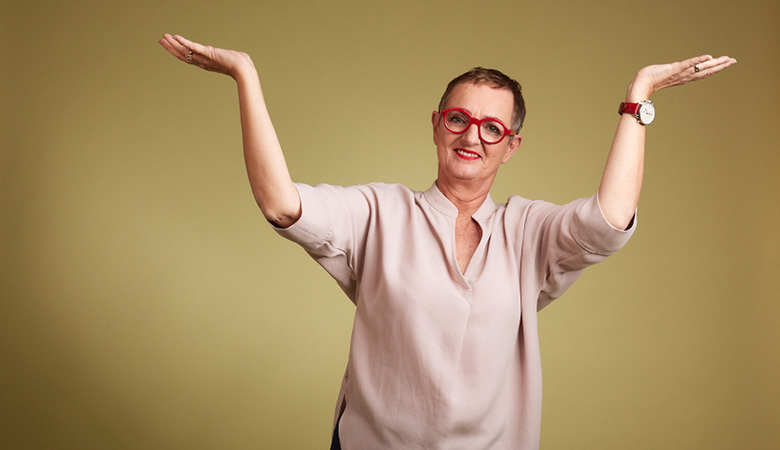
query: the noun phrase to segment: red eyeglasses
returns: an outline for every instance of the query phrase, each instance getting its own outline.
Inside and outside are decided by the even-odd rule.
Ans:
[[[477,119],[461,108],[449,108],[440,112],[444,119],[444,124],[447,130],[455,134],[460,134],[465,133],[472,124],[477,125],[479,137],[485,144],[496,144],[502,141],[508,135],[512,136],[517,135],[515,131],[508,128],[499,120],[493,118]]]

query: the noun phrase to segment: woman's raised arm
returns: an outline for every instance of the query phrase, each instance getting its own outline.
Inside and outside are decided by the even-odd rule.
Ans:
[[[297,221],[301,214],[301,206],[299,196],[290,176],[283,153],[266,107],[257,72],[252,60],[246,53],[216,48],[195,43],[177,35],[164,34],[159,43],[174,56],[184,62],[206,70],[224,74],[233,78],[237,82],[242,130],[244,155],[250,183],[254,196],[266,219],[280,227],[288,227]]]
[[[630,114],[623,114],[619,122],[606,164],[599,189],[599,199],[602,210],[606,218],[613,226],[623,229],[629,225],[639,200],[643,174],[645,137],[646,129]],[[725,56],[716,59],[709,55],[704,55],[679,62],[645,67],[638,72],[630,84],[626,96],[626,103],[636,103],[648,100],[653,93],[661,89],[676,86],[703,79],[720,71],[737,62],[735,59]]]

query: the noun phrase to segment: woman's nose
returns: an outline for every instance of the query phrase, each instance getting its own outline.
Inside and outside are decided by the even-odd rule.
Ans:
[[[471,124],[462,134],[462,139],[466,142],[470,144],[478,144],[480,141],[479,132],[479,128],[477,124]]]

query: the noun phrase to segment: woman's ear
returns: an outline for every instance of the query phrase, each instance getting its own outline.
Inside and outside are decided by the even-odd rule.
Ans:
[[[522,140],[521,136],[518,134],[513,136],[511,141],[509,143],[506,154],[502,160],[502,164],[507,162],[520,146]]]
[[[431,120],[433,128],[433,138],[434,144],[436,144],[437,146],[438,134],[438,133],[439,111],[433,111],[432,113]]]

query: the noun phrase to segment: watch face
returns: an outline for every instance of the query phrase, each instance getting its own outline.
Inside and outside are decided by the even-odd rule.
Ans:
[[[655,110],[654,106],[652,102],[647,102],[641,104],[639,111],[639,119],[641,123],[646,125],[651,123],[655,117]]]

